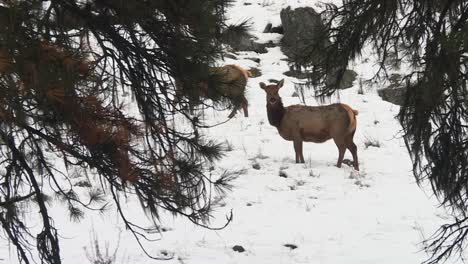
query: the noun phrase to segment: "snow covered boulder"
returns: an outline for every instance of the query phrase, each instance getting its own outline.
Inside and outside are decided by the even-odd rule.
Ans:
[[[405,99],[406,91],[407,89],[401,83],[401,76],[398,74],[392,74],[389,79],[390,83],[388,87],[378,90],[378,95],[384,100],[397,105],[403,105]]]
[[[321,33],[324,29],[324,25],[319,13],[318,13],[311,7],[302,7],[294,9],[288,8],[281,10],[280,15],[284,36],[282,40],[281,47],[284,54],[292,61],[301,65],[308,64],[312,58],[308,58],[303,55],[310,51],[311,46],[316,44],[320,47],[324,47],[326,43],[320,36]],[[317,50],[317,57],[320,53],[320,50]]]
[[[378,95],[384,100],[397,105],[403,105],[405,99],[406,91],[406,87],[398,86],[392,84],[387,87],[379,90],[378,91]]]

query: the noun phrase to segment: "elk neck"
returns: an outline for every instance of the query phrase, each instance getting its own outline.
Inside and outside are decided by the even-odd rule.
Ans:
[[[285,109],[284,107],[281,99],[279,99],[279,100],[275,105],[271,105],[267,103],[267,114],[269,122],[271,125],[276,127],[279,128],[282,119],[285,113]]]

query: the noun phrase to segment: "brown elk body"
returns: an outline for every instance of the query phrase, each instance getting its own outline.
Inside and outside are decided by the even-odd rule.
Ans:
[[[350,151],[353,157],[353,164],[355,169],[359,170],[357,151],[357,147],[353,141],[357,123],[356,116],[358,112],[345,104],[334,104],[323,106],[316,106],[292,105],[284,108],[281,98],[278,93],[284,82],[282,79],[278,84],[265,85],[264,83],[260,83],[260,87],[266,92],[267,98],[267,113],[270,124],[276,127],[281,137],[289,141],[293,141],[296,155],[296,163],[304,163],[303,150],[303,142],[310,142],[321,143],[333,139],[338,148],[339,154],[337,163],[337,167],[341,167],[346,149]]]
[[[203,81],[198,84],[197,96],[204,97],[209,97],[210,93],[215,90],[223,96],[230,98],[233,103],[233,109],[229,116],[230,119],[235,115],[240,108],[242,107],[245,117],[248,117],[248,102],[245,96],[245,91],[248,79],[251,75],[250,72],[237,65],[227,65],[220,67],[209,67],[209,76],[216,78],[221,85],[218,89],[213,89],[208,85],[208,81]],[[183,83],[177,79],[175,80],[176,92],[176,101],[177,103],[183,94],[182,89]]]

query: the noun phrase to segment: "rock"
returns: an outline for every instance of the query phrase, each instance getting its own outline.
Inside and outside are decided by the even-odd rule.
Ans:
[[[389,84],[386,88],[380,89],[377,91],[379,96],[384,100],[397,105],[403,105],[405,98],[406,92],[407,90],[405,86],[401,84],[402,75],[398,74],[391,74],[389,78],[390,86]]]
[[[254,41],[251,36],[241,35],[243,36],[241,36],[237,38],[231,38],[226,41],[234,50],[235,51],[251,51],[259,53],[266,53],[268,52],[266,48],[269,47],[273,47],[277,46],[276,44],[271,41],[267,43],[258,43]]]
[[[270,23],[268,23],[263,31],[263,33],[270,33],[271,27],[272,29],[272,24]]]
[[[245,251],[245,250],[242,246],[238,245],[235,245],[232,249],[237,252],[241,252],[240,253]]]
[[[255,37],[251,35],[245,27],[244,22],[237,25],[230,25],[223,33],[223,42],[227,44],[235,51],[253,51],[259,53],[267,53],[266,47],[270,47],[275,45],[272,42],[268,43],[259,43],[255,42]]]
[[[268,23],[263,31],[263,33],[271,33],[284,34],[284,31],[283,26],[280,25],[280,26],[273,27],[271,23]]]
[[[284,30],[282,26],[278,26],[276,27],[272,27],[270,31],[270,33],[284,34]]]
[[[355,71],[351,70],[346,70],[341,81],[339,89],[344,89],[349,88],[353,86],[353,82],[356,80],[357,74]],[[283,73],[283,74],[290,77],[294,77],[298,79],[309,79],[313,81],[315,79],[311,72],[306,71],[290,70]],[[334,81],[334,77],[330,77],[328,82],[327,80],[327,84],[331,85]]]
[[[246,59],[251,60],[257,63],[260,63],[261,59],[260,58],[247,57],[243,59]]]
[[[397,105],[403,105],[405,100],[406,91],[407,91],[406,87],[402,86],[399,86],[392,84],[387,87],[379,90],[378,91],[378,95],[384,100]]]
[[[320,37],[324,29],[324,25],[319,13],[317,13],[312,7],[302,7],[294,9],[288,8],[281,10],[280,14],[284,36],[281,42],[281,48],[285,55],[293,62],[300,65],[306,65],[313,61],[316,56],[320,56],[320,48],[327,45],[328,41]],[[314,54],[310,54],[310,47],[314,46],[315,44],[318,49]],[[304,56],[304,54],[308,54],[310,56]]]
[[[311,74],[307,72],[292,70],[290,70],[283,73],[283,74],[289,77],[294,77],[298,79],[307,79],[310,75]]]
[[[232,54],[226,53],[228,54],[224,54],[224,57],[227,58],[237,60],[237,56],[236,56]]]
[[[252,68],[249,69],[249,71],[252,75],[251,78],[255,78],[260,76],[262,75],[261,71],[257,68],[252,67]]]
[[[356,80],[357,74],[355,71],[351,70],[346,70],[342,78],[339,89],[344,89],[349,88],[353,86],[353,82]]]
[[[292,250],[296,249],[298,247],[296,245],[292,244],[284,244],[284,246],[290,248]]]
[[[253,164],[252,163],[252,168],[258,170],[262,169],[261,168],[260,164],[256,162]]]

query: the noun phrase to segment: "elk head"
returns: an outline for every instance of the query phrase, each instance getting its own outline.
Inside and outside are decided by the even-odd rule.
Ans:
[[[277,105],[281,102],[281,98],[278,93],[280,88],[282,87],[284,83],[284,79],[283,79],[276,84],[274,84],[266,85],[266,84],[262,82],[259,84],[262,89],[266,92],[266,96],[267,106],[272,107],[273,107]]]

